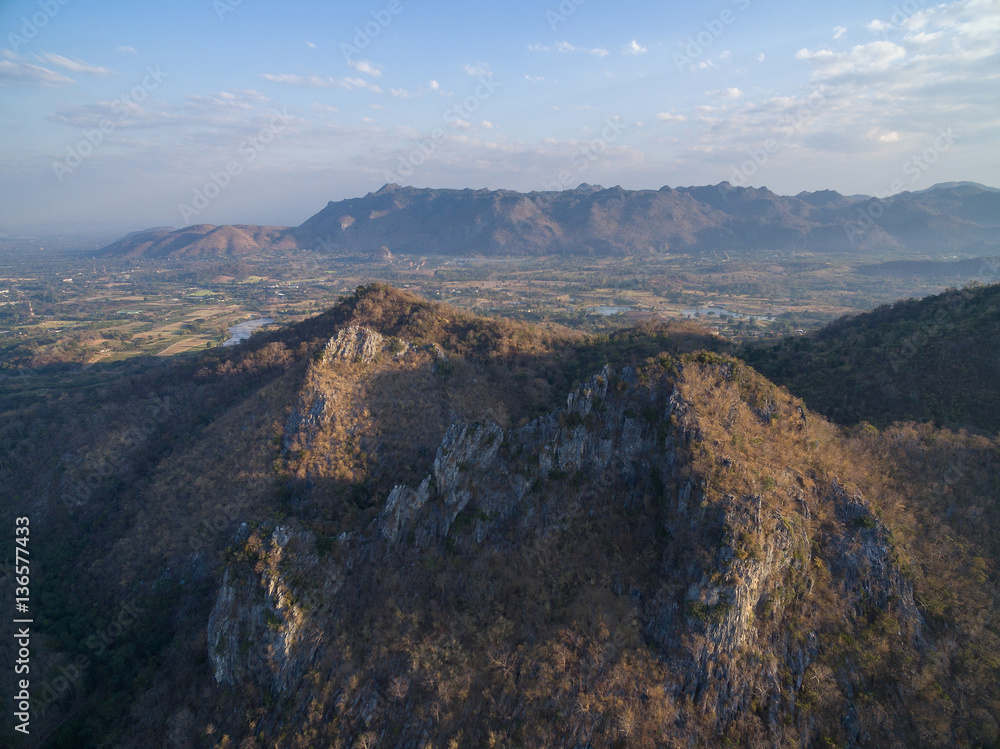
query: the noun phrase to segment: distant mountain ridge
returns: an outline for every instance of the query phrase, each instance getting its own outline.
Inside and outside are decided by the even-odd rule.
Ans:
[[[417,188],[388,184],[364,197],[332,202],[298,227],[222,226],[199,225],[178,229],[158,229],[130,234],[100,251],[103,256],[152,257],[243,256],[257,253],[315,250],[335,255],[369,254],[382,248],[401,255],[475,255],[496,256],[579,255],[624,256],[670,252],[696,254],[721,250],[804,250],[822,252],[873,250],[893,252],[944,250],[960,253],[983,253],[1000,248],[1000,190],[968,182],[941,184],[920,192],[905,192],[884,200],[866,196],[847,197],[830,190],[781,197],[766,188],[735,187],[725,182],[712,186],[632,190],[583,184],[571,191],[522,193],[510,190]]]
[[[294,245],[288,244],[284,239],[288,229],[281,227],[238,225],[232,226],[217,226],[202,224],[179,229],[164,227],[131,233],[100,251],[103,256],[154,257],[245,255],[276,249],[295,249]]]

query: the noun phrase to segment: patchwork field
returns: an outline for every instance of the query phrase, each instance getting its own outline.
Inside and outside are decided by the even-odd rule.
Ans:
[[[281,326],[321,312],[358,287],[378,280],[471,311],[593,332],[612,330],[637,320],[674,320],[701,308],[720,310],[719,316],[699,314],[694,321],[733,341],[787,336],[901,298],[926,296],[975,279],[976,262],[921,258],[877,264],[889,258],[767,252],[706,257],[651,255],[643,258],[557,257],[527,258],[397,258],[379,262],[358,258],[332,258],[306,252],[292,257],[210,261],[120,261],[99,267],[75,259],[71,253],[34,255],[7,248],[0,256],[0,367],[36,366],[51,363],[90,363],[144,355],[172,356],[226,341],[231,325],[256,317],[272,317]]]

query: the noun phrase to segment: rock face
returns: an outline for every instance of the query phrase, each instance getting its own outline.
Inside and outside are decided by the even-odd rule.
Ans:
[[[289,416],[284,433],[284,449],[288,450],[294,447],[310,449],[314,446],[315,437],[321,429],[322,425],[335,419],[338,404],[332,402],[328,391],[310,380]],[[329,340],[320,356],[319,363],[325,365],[337,362],[373,363],[387,347],[387,342],[382,335],[370,329],[351,326],[341,331]]]
[[[552,544],[583,560],[571,572],[579,582],[551,600],[570,600],[585,589],[608,598],[645,654],[664,669],[657,701],[677,717],[656,724],[656,736],[678,742],[704,741],[738,728],[771,743],[808,745],[827,729],[797,703],[826,704],[848,746],[861,746],[871,722],[848,677],[834,672],[831,641],[881,611],[899,630],[899,648],[920,649],[923,623],[893,551],[889,533],[862,495],[792,459],[776,465],[763,447],[758,463],[741,444],[787,439],[791,457],[815,441],[797,403],[767,388],[733,363],[663,362],[638,369],[604,370],[568,395],[565,407],[517,429],[503,429],[492,422],[456,423],[444,434],[429,474],[416,486],[396,485],[364,532],[326,540],[308,530],[283,525],[248,538],[244,560],[227,569],[209,624],[209,655],[218,683],[253,681],[303,705],[317,698],[338,716],[340,736],[395,735],[392,745],[408,746],[435,727],[415,717],[424,710],[398,703],[415,690],[408,675],[380,682],[377,673],[399,671],[393,656],[371,662],[352,683],[318,695],[304,675],[325,662],[331,676],[361,648],[378,648],[356,621],[389,604],[400,621],[438,621],[425,600],[443,556],[457,559],[482,608],[494,606],[505,582],[490,583],[487,561],[498,556],[521,565]],[[493,673],[512,674],[525,645],[497,636],[482,674],[470,654],[468,679],[496,699]],[[384,348],[380,335],[351,327],[332,339],[323,356],[372,362]],[[552,706],[552,741],[559,745],[587,745],[607,729]],[[494,724],[469,717],[461,724],[469,741],[485,746]],[[581,623],[555,607],[549,615],[565,640]],[[526,712],[532,704],[524,685],[505,710]],[[610,529],[638,524],[635,546],[622,548],[628,537]],[[466,616],[461,607],[450,614],[459,639]],[[331,645],[346,630],[355,633],[347,650]],[[710,409],[700,400],[706,387],[713,392]],[[324,409],[311,406],[297,425]],[[450,590],[441,600],[462,599],[462,592]],[[409,670],[424,656],[406,655]],[[587,557],[605,561],[590,567]]]
[[[218,683],[231,685],[250,680],[263,684],[280,694],[287,693],[296,680],[302,678],[305,666],[315,654],[316,642],[307,638],[309,618],[306,609],[317,599],[304,596],[302,589],[289,581],[286,570],[293,565],[299,574],[308,574],[315,583],[315,595],[325,601],[335,595],[342,585],[342,576],[325,570],[319,575],[319,561],[315,554],[315,538],[304,532],[293,533],[287,526],[277,526],[263,543],[253,548],[255,567],[251,570],[233,567],[227,569],[208,623],[208,641],[209,657],[215,679]]]
[[[370,329],[352,326],[343,330],[334,338],[329,341],[323,353],[323,360],[327,361],[337,358],[349,361],[368,362],[373,362],[386,345],[382,335]]]

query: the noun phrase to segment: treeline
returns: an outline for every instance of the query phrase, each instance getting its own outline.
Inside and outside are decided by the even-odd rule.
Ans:
[[[806,401],[811,407],[839,423],[852,424],[867,421],[878,426],[909,420],[959,428],[968,427],[995,432],[1000,430],[1000,352],[995,345],[1000,329],[1000,286],[975,286],[920,300],[908,300],[839,320],[808,337],[790,337],[773,346],[745,348],[741,355],[759,371]]]

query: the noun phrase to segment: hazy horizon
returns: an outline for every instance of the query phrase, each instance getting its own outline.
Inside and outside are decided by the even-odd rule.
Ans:
[[[233,0],[187,0],[168,6],[139,6],[112,1],[95,8],[65,0],[6,3],[0,11],[0,90],[5,141],[0,146],[0,234],[61,233],[114,234],[156,226],[242,223],[296,226],[331,201],[363,196],[388,182],[437,188],[572,189],[582,182],[635,189],[730,183],[767,188],[783,196],[829,188],[845,194],[887,195],[956,180],[1000,186],[1000,147],[993,136],[1000,121],[1000,4],[990,0],[963,0],[936,5],[910,0],[878,6],[857,2],[817,7],[729,0],[717,6],[637,3],[627,11],[590,0],[534,3],[414,6],[407,0],[382,0],[344,9],[310,1],[280,8]]]

